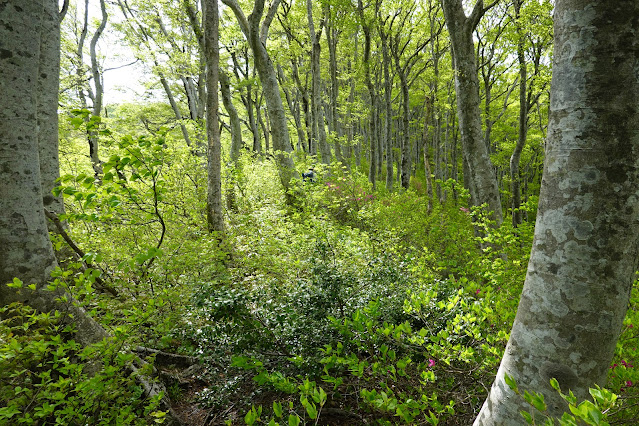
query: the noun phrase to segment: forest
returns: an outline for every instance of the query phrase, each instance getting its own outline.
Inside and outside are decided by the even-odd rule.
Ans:
[[[638,288],[639,232],[639,3],[629,0],[0,0],[0,425],[566,425],[635,425],[639,416]]]

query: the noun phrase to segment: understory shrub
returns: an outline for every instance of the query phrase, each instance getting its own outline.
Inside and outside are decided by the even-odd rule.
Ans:
[[[61,425],[146,425],[152,423],[162,423],[166,413],[158,409],[160,402],[158,398],[147,398],[143,387],[137,383],[129,368],[135,356],[122,351],[123,342],[117,338],[84,348],[73,340],[74,328],[72,322],[58,311],[51,313],[37,313],[31,308],[18,303],[0,308],[0,371],[0,425],[36,425],[40,424]],[[140,375],[150,371],[139,371]]]

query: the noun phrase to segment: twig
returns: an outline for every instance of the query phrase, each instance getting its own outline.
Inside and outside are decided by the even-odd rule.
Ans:
[[[58,232],[69,246],[80,258],[82,262],[84,271],[85,270],[93,265],[85,260],[85,254],[75,243],[68,234],[64,228],[64,226],[56,214],[48,209],[44,209],[46,217],[50,219],[55,225]],[[119,295],[118,291],[114,288],[107,284],[99,276],[95,278],[95,282],[100,290],[104,290],[116,297],[120,296]]]

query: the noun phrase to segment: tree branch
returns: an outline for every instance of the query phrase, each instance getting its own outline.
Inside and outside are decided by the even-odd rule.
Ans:
[[[62,237],[69,246],[80,258],[83,265],[83,270],[93,266],[85,260],[85,253],[78,247],[65,230],[64,226],[56,214],[45,208],[44,212],[47,218],[51,220]],[[100,277],[96,277],[95,282],[100,290],[104,290],[116,297],[120,296],[116,289],[105,283]]]
[[[247,19],[237,0],[222,0],[222,2],[232,10],[238,21],[240,28],[244,34],[247,39],[250,37],[249,30],[249,24]]]

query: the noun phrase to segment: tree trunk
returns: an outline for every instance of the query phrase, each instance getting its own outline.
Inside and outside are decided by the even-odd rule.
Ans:
[[[92,98],[93,102],[93,115],[99,117],[101,114],[103,99],[103,95],[102,74],[99,68],[96,49],[97,43],[102,33],[106,27],[108,16],[106,8],[105,0],[100,0],[101,15],[102,19],[91,40],[90,45],[91,71],[93,79],[94,89]],[[99,139],[97,130],[89,130],[88,135],[90,150],[90,156],[96,178],[102,175],[102,162],[99,157]]]
[[[510,170],[512,205],[512,223],[515,228],[522,223],[521,200],[520,175],[519,171],[521,154],[526,142],[528,126],[527,121],[528,114],[527,79],[527,66],[524,54],[525,35],[519,22],[520,16],[520,11],[523,0],[514,0],[515,15],[518,35],[517,54],[519,65],[519,102],[520,100],[518,139],[514,150],[510,160]]]
[[[281,183],[288,194],[292,179],[296,174],[293,161],[291,155],[292,151],[285,112],[280,93],[274,66],[265,46],[268,29],[281,0],[275,0],[271,5],[263,23],[260,25],[264,10],[265,0],[255,0],[253,11],[247,19],[244,15],[240,6],[236,0],[223,0],[224,4],[230,7],[235,15],[254,55],[255,66],[260,77],[267,106],[274,151]],[[287,196],[288,203],[293,201]]]
[[[411,153],[410,144],[410,115],[409,90],[406,73],[406,69],[398,73],[400,77],[401,87],[403,101],[402,108],[403,106],[402,121],[402,133],[401,146],[402,150],[401,167],[401,186],[405,189],[409,189],[410,179]]]
[[[60,17],[57,7],[57,2],[46,1],[42,23],[42,33],[51,35],[42,39],[40,47],[40,59],[38,79],[38,104],[37,108],[38,128],[38,142],[41,182],[44,208],[49,210],[59,215],[64,213],[64,207],[62,196],[54,196],[52,192],[57,185],[56,180],[60,177],[59,166],[58,139],[58,104],[60,61]],[[54,225],[50,230],[55,231]]]
[[[278,63],[277,70],[279,83],[283,90],[290,111],[294,120],[297,133],[297,142],[296,146],[298,151],[304,151],[305,134],[301,122],[301,114],[299,106],[299,90],[295,92],[296,96],[294,99],[290,92],[282,67]]]
[[[331,152],[327,142],[322,104],[321,89],[320,57],[321,53],[320,37],[324,24],[323,20],[320,26],[320,30],[316,33],[312,13],[312,0],[306,0],[307,14],[311,47],[311,60],[312,92],[311,102],[312,110],[312,134],[314,138],[313,143],[319,147],[321,159],[324,164],[330,164],[331,160]]]
[[[362,28],[365,37],[365,41],[363,63],[365,74],[365,82],[368,89],[370,102],[370,118],[369,116],[370,131],[369,135],[370,140],[369,179],[374,189],[376,188],[377,173],[377,137],[376,120],[377,106],[375,89],[371,79],[370,70],[370,62],[371,41],[370,26],[366,21],[364,13],[362,0],[358,0],[358,11],[361,21]]]
[[[207,65],[206,82],[207,87],[206,106],[206,126],[208,142],[208,179],[207,202],[207,214],[208,228],[210,232],[222,233],[224,229],[221,195],[221,145],[218,121],[218,113],[219,103],[218,94],[219,72],[219,14],[217,0],[206,0],[203,7],[205,16],[204,27],[205,60]]]
[[[386,148],[386,189],[391,192],[393,188],[393,157],[391,132],[392,128],[392,105],[391,101],[392,93],[392,80],[390,76],[390,70],[391,60],[389,52],[388,41],[389,35],[382,26],[381,22],[379,30],[382,48],[384,81],[384,98],[385,116],[383,138]]]
[[[461,0],[442,0],[446,24],[449,31],[454,61],[455,81],[459,123],[463,151],[466,164],[469,173],[468,178],[472,204],[478,206],[486,202],[496,225],[499,226],[503,220],[500,196],[496,178],[483,137],[480,112],[479,85],[472,33],[481,18],[486,11],[483,6],[483,0],[478,0],[470,16],[466,17]]]
[[[565,403],[549,385],[550,378],[556,378],[563,392],[573,391],[578,400],[588,398],[588,389],[596,384],[604,385],[626,311],[637,265],[639,237],[639,223],[637,219],[637,189],[639,185],[639,172],[637,164],[639,115],[637,101],[639,90],[636,69],[639,54],[636,48],[636,18],[639,14],[639,3],[634,1],[564,0],[555,3],[555,47],[547,148],[534,241],[526,279],[512,331],[495,382],[474,425],[523,424],[519,411],[530,409],[520,396],[514,394],[504,380],[506,374],[514,378],[522,390],[532,390],[543,393],[551,415],[559,418],[566,408]]]
[[[337,67],[337,48],[339,32],[336,28],[332,18],[328,17],[326,33],[329,50],[329,68],[331,83],[331,88],[330,92],[331,100],[330,105],[332,125],[334,133],[335,156],[337,161],[343,162],[343,157],[340,137],[344,134],[339,120],[340,114],[338,108],[339,87],[337,77],[338,72]],[[329,16],[330,10],[325,14]]]
[[[59,307],[74,315],[77,326],[76,339],[85,344],[98,341],[106,336],[105,331],[80,308],[71,303],[56,302],[56,298],[64,295],[63,290],[49,291],[45,289],[50,273],[57,265],[48,233],[43,202],[38,147],[38,106],[51,101],[54,97],[50,94],[39,101],[38,81],[42,42],[49,43],[51,38],[55,39],[56,26],[48,22],[54,11],[57,19],[57,1],[47,0],[35,0],[30,2],[12,1],[0,9],[0,19],[5,25],[0,26],[0,39],[4,41],[0,60],[0,85],[3,89],[3,101],[0,105],[0,162],[4,165],[0,169],[0,176],[3,182],[0,188],[0,275],[0,305],[4,306],[17,301],[25,303],[40,311],[47,312]],[[15,277],[24,283],[23,289],[14,289],[6,286]],[[35,290],[27,289],[29,284],[36,284]],[[53,85],[48,85],[49,90],[53,89]]]
[[[219,77],[223,103],[229,117],[231,129],[231,139],[230,158],[232,171],[236,171],[240,166],[239,160],[241,147],[243,146],[241,124],[239,115],[233,103],[231,94],[229,77],[224,70],[220,68],[219,73]],[[227,207],[233,211],[237,211],[235,196],[235,175],[229,180],[226,191]]]

